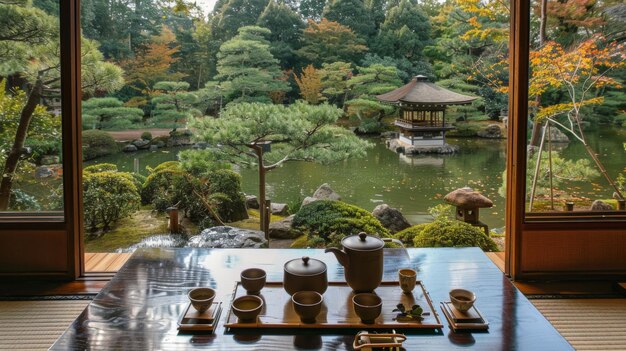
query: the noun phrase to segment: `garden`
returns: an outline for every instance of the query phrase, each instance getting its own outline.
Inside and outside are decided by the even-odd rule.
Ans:
[[[82,137],[85,244],[89,252],[128,250],[141,245],[217,245],[214,237],[231,240],[233,226],[251,248],[269,245],[288,247],[320,247],[337,245],[344,236],[363,231],[395,239],[411,247],[477,246],[489,251],[502,250],[508,92],[508,7],[500,1],[457,0],[437,1],[338,0],[328,1],[220,0],[210,9],[188,1],[132,1],[82,0]],[[626,64],[624,3],[568,0],[534,3],[530,62],[527,211],[623,211],[626,182]],[[50,212],[63,209],[59,57],[58,4],[45,0],[0,2],[0,71],[0,211]],[[455,126],[445,136],[459,151],[451,155],[403,155],[386,148],[386,140],[394,138],[399,106],[380,101],[377,96],[402,86],[421,74],[442,88],[478,98],[470,104],[447,107],[444,124]],[[467,186],[490,198],[494,207],[481,209],[481,219],[492,231],[456,220],[453,208],[444,201],[445,194]]]

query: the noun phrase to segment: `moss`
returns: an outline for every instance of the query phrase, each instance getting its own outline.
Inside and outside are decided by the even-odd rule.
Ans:
[[[309,246],[308,243],[309,239],[307,235],[302,235],[294,240],[292,244],[291,243],[290,248],[306,248]]]
[[[498,251],[498,247],[494,241],[484,233],[484,231],[467,223],[445,218],[439,218],[433,222],[426,225],[422,229],[417,228],[414,230],[415,234],[413,240],[414,247],[479,247],[485,251]],[[407,235],[404,231],[397,234]],[[417,226],[404,230],[407,231]]]
[[[82,133],[83,156],[83,160],[89,160],[108,155],[118,152],[118,147],[113,137],[111,137],[108,133],[98,130],[87,130]]]
[[[347,236],[356,234],[363,232],[384,237],[389,237],[390,235],[387,229],[383,227],[377,219],[367,211],[361,208],[339,201],[320,200],[311,203],[301,208],[299,212],[295,215],[292,226],[297,229],[307,234],[309,238],[309,246],[317,247],[340,244],[341,239]]]

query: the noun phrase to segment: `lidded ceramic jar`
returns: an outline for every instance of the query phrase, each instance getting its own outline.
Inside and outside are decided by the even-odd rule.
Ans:
[[[304,257],[291,260],[285,263],[284,268],[284,289],[291,295],[299,291],[315,291],[322,294],[327,290],[328,283],[327,276],[327,268],[324,262],[304,256]]]

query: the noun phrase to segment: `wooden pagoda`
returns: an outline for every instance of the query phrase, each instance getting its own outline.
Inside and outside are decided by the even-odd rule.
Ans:
[[[438,86],[431,82],[424,76],[418,75],[407,84],[390,92],[376,96],[379,101],[398,105],[400,109],[400,118],[393,123],[400,128],[399,141],[415,148],[435,148],[445,146],[445,132],[455,127],[445,125],[445,111],[447,106],[470,104],[476,97],[459,94]]]

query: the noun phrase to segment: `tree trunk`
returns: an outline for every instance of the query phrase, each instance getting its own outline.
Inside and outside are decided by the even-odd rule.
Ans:
[[[0,211],[6,211],[8,208],[14,174],[17,168],[20,159],[31,120],[35,109],[41,99],[43,92],[43,82],[40,76],[31,90],[27,101],[20,114],[20,118],[13,145],[7,157],[2,174],[2,178],[0,184]]]

